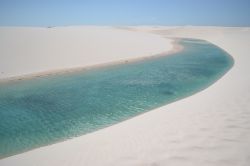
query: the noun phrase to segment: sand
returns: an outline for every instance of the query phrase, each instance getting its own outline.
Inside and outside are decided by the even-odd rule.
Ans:
[[[39,75],[44,75],[48,73],[53,73],[102,64],[128,60],[165,53],[172,48],[171,40],[163,38],[159,36],[150,34],[143,32],[138,33],[117,28],[107,27],[83,26],[77,27],[56,27],[52,28],[18,27],[0,27],[0,53],[1,57],[0,64],[0,79]],[[152,45],[156,45],[153,48]]]
[[[208,27],[129,27],[129,31],[151,33],[166,37],[186,37],[204,39],[209,41],[217,45],[225,50],[232,55],[235,61],[234,67],[224,76],[214,84],[201,92],[194,95],[170,104],[133,118],[113,126],[76,138],[60,143],[37,149],[21,154],[0,160],[0,165],[33,165],[49,165],[72,166],[76,165],[93,166],[123,166],[127,165],[158,166],[162,165],[181,166],[248,166],[250,162],[250,76],[249,72],[250,68],[250,28],[230,28]]]

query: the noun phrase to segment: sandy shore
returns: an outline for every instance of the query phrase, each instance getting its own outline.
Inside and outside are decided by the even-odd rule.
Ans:
[[[153,166],[166,165],[177,166],[182,165],[189,166],[248,166],[250,162],[250,76],[249,72],[250,70],[250,28],[227,28],[205,27],[130,27],[129,30],[157,34],[163,37],[186,37],[204,39],[209,41],[217,45],[225,50],[232,55],[235,61],[234,67],[223,77],[213,85],[199,93],[184,99],[165,106],[118,124],[93,133],[89,134],[67,141],[38,149],[4,159],[0,161],[0,165],[56,165],[64,166],[75,165],[93,166],[134,165]]]
[[[80,27],[64,27],[44,28],[0,27],[0,53],[1,57],[0,66],[0,80],[13,79],[32,76],[38,76],[61,72],[79,70],[83,68],[113,63],[115,62],[120,63],[126,61],[147,57],[159,54],[164,54],[171,50],[172,48],[171,40],[143,32],[133,32],[122,29],[110,27],[78,26]]]

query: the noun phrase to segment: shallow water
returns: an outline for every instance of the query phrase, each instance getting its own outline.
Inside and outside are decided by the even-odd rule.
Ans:
[[[66,74],[55,75],[19,81],[14,81],[0,84],[0,158],[16,154],[32,149],[68,139],[74,137],[82,135],[111,125],[125,120],[145,112],[193,94],[207,87],[216,81],[230,69],[233,65],[233,59],[224,51],[212,44],[201,40],[185,39],[181,39],[180,43],[184,48],[181,52],[166,56],[125,64],[115,65],[107,67],[85,71]]]

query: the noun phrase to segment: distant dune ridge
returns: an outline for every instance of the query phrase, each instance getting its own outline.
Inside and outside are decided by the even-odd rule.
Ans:
[[[127,54],[122,57],[130,58],[139,53],[142,56],[147,56],[151,53],[158,53],[166,51],[171,48],[170,41],[161,38],[164,37],[182,37],[203,39],[213,43],[225,50],[234,58],[235,63],[233,68],[224,76],[214,84],[206,89],[199,93],[184,99],[162,107],[105,129],[60,143],[37,149],[21,154],[0,160],[0,165],[32,165],[58,165],[62,166],[77,165],[91,166],[132,165],[155,166],[160,165],[183,166],[181,165],[190,166],[198,165],[207,166],[248,166],[250,162],[250,97],[249,93],[250,89],[250,46],[250,28],[205,27],[194,27],[190,26],[184,27],[157,27],[142,26],[128,28],[131,34],[131,38],[121,45],[131,46],[135,44],[130,41],[138,41],[132,39],[134,35],[139,35],[137,40],[144,41],[143,36],[149,40],[144,45],[140,45],[133,55]],[[22,50],[23,46],[22,44],[23,40],[17,40],[15,33],[5,33],[8,34],[13,34],[13,37],[8,36],[9,46],[15,45],[17,41],[21,42],[14,47],[22,46],[18,52]],[[6,48],[3,44],[3,39],[0,39],[1,56]],[[1,69],[14,69],[13,66],[2,66],[4,64],[1,59]],[[13,31],[10,29],[1,29],[0,35],[3,36],[6,31]],[[114,55],[118,52],[122,52],[125,47],[118,47]],[[149,46],[156,49],[155,52],[147,50]],[[116,60],[108,56],[111,54],[102,54],[111,60]],[[65,30],[51,28],[48,30],[63,31]],[[109,33],[117,33],[122,30],[109,31]],[[126,34],[120,35],[121,39],[128,37]],[[145,46],[147,46],[145,52],[139,50]],[[10,70],[5,70],[10,73],[21,74]],[[78,45],[78,40],[72,40]],[[12,55],[10,49],[7,55]],[[47,44],[47,40],[40,40]],[[54,47],[50,50],[58,51]],[[27,60],[24,64],[31,64]],[[92,46],[96,48],[95,41]],[[114,42],[112,48],[118,43]],[[121,31],[125,33],[126,29]],[[30,43],[34,43],[29,39]]]

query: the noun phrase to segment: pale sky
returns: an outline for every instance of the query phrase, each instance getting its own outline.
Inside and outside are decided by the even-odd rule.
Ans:
[[[0,0],[0,26],[55,26],[78,25],[199,25],[222,26],[250,26],[250,0]]]

